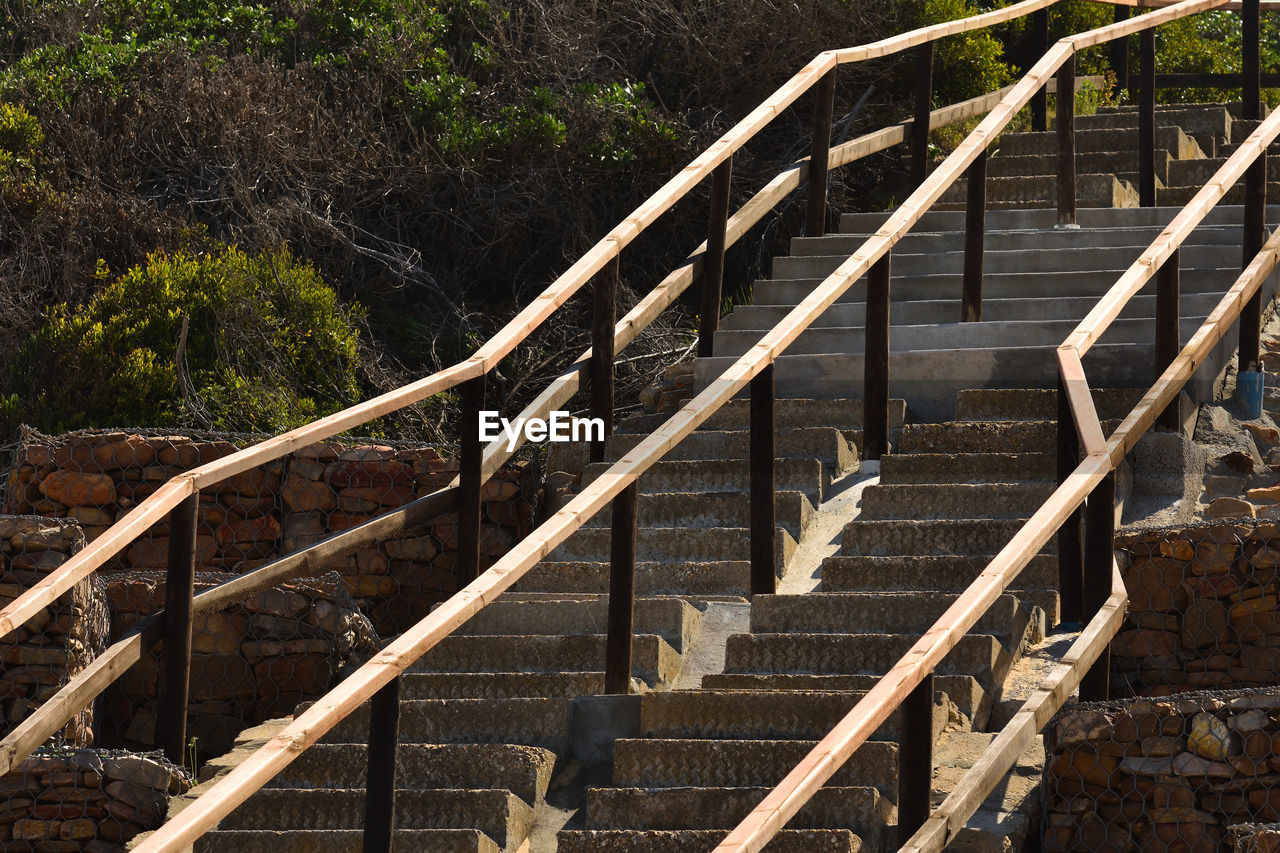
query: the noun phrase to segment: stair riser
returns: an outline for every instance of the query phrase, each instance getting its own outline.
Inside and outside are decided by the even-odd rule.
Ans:
[[[474,616],[454,632],[454,636],[491,635],[600,635],[606,630],[608,603],[605,599],[583,601],[508,601],[499,599]],[[700,613],[686,602],[673,599],[638,599],[634,605],[633,629],[635,634],[652,634],[660,636],[677,651],[682,650],[695,634],[699,625]]]
[[[884,674],[904,656],[918,637],[874,634],[812,635],[791,634],[779,635],[759,635],[739,634],[730,637],[726,647],[726,672],[758,673],[787,672],[809,672],[821,674],[861,673]],[[998,640],[992,636],[971,634],[963,637],[937,668],[939,673],[973,675],[986,687],[1005,656]]]
[[[899,436],[898,452],[903,454],[920,453],[1013,452],[1056,452],[1057,424],[1049,421],[1003,422],[956,422],[908,425]]]
[[[729,458],[716,461],[684,462],[657,462],[640,477],[640,492],[645,493],[668,493],[747,492],[751,481],[749,464],[745,455],[736,459]],[[781,458],[775,462],[775,483],[777,489],[802,492],[815,504],[820,502],[823,491],[830,482],[830,474],[818,459]],[[593,463],[584,470],[581,483],[586,486],[610,469],[610,463]]]
[[[957,404],[957,419],[978,421],[1001,420],[1057,420],[1057,391],[1020,389],[1013,390],[969,389],[960,394]],[[1145,393],[1144,389],[1118,389],[1094,388],[1092,392],[1095,408],[1102,420],[1120,420],[1127,416]]]
[[[268,830],[211,831],[197,839],[194,845],[194,853],[363,853],[363,830],[332,830],[279,832]],[[393,834],[393,843],[396,850],[428,850],[432,853],[500,853],[500,848],[487,836],[474,830],[416,830],[396,829]]]
[[[880,460],[880,484],[931,484],[972,482],[985,483],[1008,483],[1020,481],[1056,481],[1056,458],[1052,453],[1003,454],[987,453],[963,454],[946,453],[932,454],[917,453],[885,455]]]
[[[641,495],[638,510],[638,524],[643,527],[695,527],[704,528],[727,526],[746,528],[750,526],[750,494],[732,494],[708,493],[699,495],[683,493],[664,495]],[[812,519],[814,511],[813,505],[805,495],[799,492],[778,490],[775,496],[776,524],[798,540]],[[595,515],[586,526],[596,528],[608,527],[612,521],[611,505]]]
[[[1133,209],[1092,209],[1079,211],[1078,224],[1083,228],[1148,227],[1152,225],[1166,226],[1179,211],[1174,209],[1156,207]],[[1057,223],[1057,212],[1052,207],[1017,211],[987,211],[986,226],[994,230],[1011,230],[1023,228],[1051,229]],[[891,214],[883,212],[847,213],[840,215],[839,232],[850,234],[871,234],[883,225]],[[965,226],[964,212],[930,210],[922,218],[913,230],[918,231],[962,231]],[[1240,224],[1243,220],[1243,208],[1237,205],[1218,205],[1204,218],[1204,224]],[[1274,221],[1275,216],[1280,213],[1280,205],[1269,205],[1268,221]]]
[[[1022,208],[1056,204],[1057,192],[1057,176],[1000,177],[988,178],[985,190],[987,208],[1015,206]],[[1099,207],[1128,208],[1139,206],[1139,197],[1134,186],[1120,175],[1108,174],[1076,174],[1075,203],[1076,208]],[[967,205],[967,180],[962,177],[943,193],[936,205],[944,209],[965,209]]]
[[[1027,155],[1015,156],[1002,154],[990,159],[987,166],[987,177],[1056,176],[1059,158],[1055,155]],[[1118,174],[1138,171],[1140,167],[1137,153],[1122,152],[1119,156],[1103,153],[1090,153],[1078,154],[1076,158],[1076,169],[1079,174]],[[1168,164],[1175,161],[1171,152],[1165,149],[1156,149],[1154,161],[1156,179],[1163,180],[1168,170]]]
[[[398,739],[400,743],[506,743],[540,747],[559,753],[568,747],[570,701],[561,699],[500,699],[488,700],[449,699],[442,700],[402,701],[399,718]],[[367,743],[369,731],[368,709],[364,706],[347,717],[322,739],[326,743]]]
[[[735,561],[672,563],[637,562],[635,587],[637,596],[656,595],[680,595],[699,596],[750,595],[750,564],[746,559]],[[609,589],[610,564],[607,560],[576,562],[545,562],[537,566],[517,584],[517,590],[527,592],[583,593],[605,594]]]
[[[1075,149],[1077,153],[1108,153],[1138,151],[1138,132],[1136,128],[1128,129],[1103,129],[1077,130],[1075,137]],[[1057,132],[1047,132],[1007,134],[1000,138],[1000,152],[1007,156],[1040,155],[1051,155],[1057,152]],[[1195,141],[1178,127],[1156,126],[1155,146],[1169,151],[1178,159],[1188,159],[1204,156]]]
[[[525,671],[551,673],[563,671],[598,671],[604,666],[606,638],[602,633],[590,636],[450,636],[443,639],[414,664],[415,671],[460,672],[506,672]],[[681,664],[679,653],[661,638],[650,634],[637,634],[633,639],[633,675],[649,684],[671,683],[678,674]],[[606,630],[603,622],[598,630]]]
[[[558,836],[557,853],[686,853],[713,849],[726,835],[725,831],[670,830],[562,830]],[[769,843],[769,853],[861,853],[866,849],[855,835],[843,830],[782,830]]]
[[[780,634],[784,633],[829,634],[863,633],[870,634],[921,634],[928,630],[956,599],[955,595],[931,593],[905,594],[833,594],[812,593],[802,596],[791,595],[757,596],[752,602],[750,631],[755,634]],[[1017,619],[1018,602],[1013,596],[1000,596],[969,633],[991,635],[1007,639]]]
[[[907,590],[963,592],[989,564],[990,557],[963,557],[951,556],[857,557],[839,556],[829,558],[823,563],[822,574],[823,589],[829,591],[848,591]],[[1010,588],[1056,588],[1058,579],[1057,557],[1050,555],[1036,555],[1013,582]]]
[[[797,427],[780,432],[775,439],[776,458],[818,459],[838,474],[850,469],[857,463],[856,450],[838,429]],[[663,457],[668,460],[732,460],[749,458],[750,436],[748,428],[731,432],[701,430],[690,435]],[[621,434],[611,437],[606,448],[606,462],[616,462],[640,443],[644,436],[637,434]],[[846,424],[845,429],[855,428]]]
[[[936,555],[993,554],[1002,550],[1023,525],[1021,521],[996,519],[992,520],[938,520],[922,522],[885,521],[855,521],[847,525],[842,535],[843,553],[850,555],[895,556],[903,554]],[[1051,538],[1041,550],[1047,554],[1056,554],[1056,539]]]
[[[881,519],[956,519],[971,518],[977,515],[993,518],[1024,518],[1029,508],[1044,504],[1054,490],[1057,484],[1020,485],[1004,484],[954,484],[874,486],[863,491],[861,518],[870,520]]]
[[[401,697],[410,700],[436,699],[527,698],[570,698],[601,693],[604,687],[603,672],[519,673],[413,673],[402,674]]]
[[[735,561],[749,560],[750,531],[740,528],[642,528],[638,531],[636,557],[638,561],[672,563]],[[582,528],[550,555],[551,561],[578,561],[607,563],[610,558],[610,542],[611,530],[600,528]],[[794,551],[795,541],[786,531],[780,529],[777,541],[776,563],[780,568]]]
[[[1170,166],[1166,183],[1169,187],[1195,187],[1197,190],[1208,182],[1226,161],[1226,157],[1213,159],[1180,161]],[[1280,182],[1280,162],[1269,157],[1267,169],[1267,182]]]

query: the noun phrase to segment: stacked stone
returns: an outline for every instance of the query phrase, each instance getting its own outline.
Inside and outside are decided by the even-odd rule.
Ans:
[[[0,851],[7,853],[124,853],[125,843],[140,833],[158,827],[163,821],[170,797],[186,792],[192,786],[188,774],[157,755],[141,755],[95,750],[52,751],[41,749],[0,779]]]
[[[1098,703],[1068,707],[1046,730],[1045,794],[1047,814],[1044,851],[1187,851],[1191,853],[1228,853],[1232,848],[1230,828],[1241,824],[1273,821],[1280,818],[1280,690],[1210,694],[1193,693],[1167,699]]]
[[[1224,686],[1257,686],[1274,684],[1280,663],[1280,526],[1275,522],[1214,522],[1209,524],[1137,532],[1117,539],[1117,547],[1124,552],[1123,575],[1130,599],[1126,627],[1112,642],[1113,690],[1151,696]]]
[[[1232,828],[1231,836],[1233,853],[1280,853],[1280,822],[1266,825],[1244,824]]]
[[[298,703],[315,698],[329,690],[342,666],[361,661],[378,649],[378,638],[367,618],[356,607],[339,576],[331,574],[324,577],[292,581],[254,595],[235,607],[194,618],[188,732],[202,755],[218,755],[230,749],[236,735],[247,726],[291,713]],[[146,747],[155,745],[156,708],[163,650],[163,642],[106,691],[100,728],[106,743]],[[165,576],[157,573],[122,573],[110,577],[106,590],[111,607],[113,631],[117,638],[142,617],[164,605]],[[216,575],[197,575],[197,590],[209,588],[224,579]]]
[[[105,647],[108,633],[107,607],[100,580],[84,579],[54,603],[0,641],[0,736],[7,734],[72,677],[89,665]],[[24,516],[0,516],[0,607],[4,607],[83,547],[85,538],[78,524],[71,520]],[[93,711],[91,707],[78,714],[59,735],[64,742],[85,747],[92,742]]]

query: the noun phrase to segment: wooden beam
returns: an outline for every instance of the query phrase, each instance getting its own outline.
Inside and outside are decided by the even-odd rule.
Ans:
[[[1072,349],[1064,346],[1057,350],[1059,371],[1076,428],[1081,448],[1087,455],[1105,455],[1107,451],[1105,439],[1080,358]]]

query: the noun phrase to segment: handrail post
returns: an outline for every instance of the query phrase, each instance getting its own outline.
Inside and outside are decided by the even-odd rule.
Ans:
[[[1181,348],[1180,335],[1180,250],[1175,248],[1167,260],[1161,266],[1156,275],[1157,293],[1156,304],[1155,375],[1159,376],[1174,360]],[[1157,421],[1157,427],[1171,431],[1179,431],[1180,425],[1178,404],[1176,400],[1162,412]]]
[[[1028,69],[1048,51],[1048,9],[1042,9],[1033,13],[1031,21],[1034,57],[1027,65]],[[1047,130],[1047,85],[1039,88],[1033,95],[1030,102],[1032,131],[1043,132]]]
[[[1111,43],[1110,65],[1115,75],[1115,84],[1112,94],[1117,97],[1120,91],[1129,89],[1129,41],[1128,37],[1115,38]],[[1129,19],[1131,15],[1130,10],[1127,6],[1117,5],[1114,9],[1114,23],[1120,23]]]
[[[775,554],[776,550],[775,435],[774,415],[775,397],[774,366],[771,362],[750,381],[750,531],[751,595],[774,594],[776,590]]]
[[[616,298],[618,282],[619,260],[616,256],[595,277],[593,284],[592,349],[589,367],[591,392],[591,417],[600,419],[604,425],[603,435],[598,439],[592,439],[590,449],[591,462],[603,462],[605,457],[605,443],[613,432],[614,408],[614,337],[616,321]]]
[[[473,581],[479,576],[480,556],[480,529],[482,517],[481,501],[483,448],[480,438],[480,412],[484,408],[486,377],[482,375],[461,384],[462,410],[462,424],[460,438],[460,474],[457,517],[457,545],[458,559],[456,571],[459,589]]]
[[[889,416],[889,359],[891,252],[887,253],[872,265],[867,276],[867,284],[864,339],[864,391],[863,458],[870,460],[877,459],[888,450]]]
[[[1139,109],[1139,132],[1138,136],[1139,172],[1138,179],[1139,201],[1140,207],[1154,207],[1156,203],[1155,174],[1155,28],[1149,28],[1140,32],[1141,85]]]
[[[1267,157],[1265,147],[1245,173],[1245,199],[1242,268],[1247,267],[1265,242]],[[1244,118],[1256,120],[1260,118],[1260,96],[1261,82],[1259,30],[1259,0],[1243,0],[1242,53],[1243,68],[1242,93]],[[1238,370],[1260,370],[1261,291],[1257,291],[1244,306],[1240,314]]]
[[[986,172],[988,153],[985,147],[977,156],[967,171],[964,264],[961,321],[980,321],[982,312],[982,287],[985,232]]]
[[[401,679],[397,676],[376,692],[371,699],[369,724],[365,804],[362,853],[390,853],[395,826],[396,773]]]
[[[1081,622],[1083,589],[1083,557],[1081,545],[1081,511],[1077,508],[1064,521],[1057,533],[1061,622]],[[1058,484],[1065,483],[1079,464],[1079,443],[1064,381],[1060,374],[1058,388],[1057,458]]]
[[[713,171],[706,252],[703,263],[701,303],[697,357],[709,357],[713,354],[714,336],[719,323],[722,294],[733,158],[729,156]]]
[[[1073,53],[1065,60],[1057,73],[1056,122],[1059,159],[1057,181],[1057,220],[1059,225],[1074,225],[1076,221],[1076,187],[1074,109],[1075,73],[1075,57]]]
[[[931,796],[933,765],[933,724],[934,674],[931,670],[903,701],[900,712],[898,819],[898,846],[904,845],[927,820],[931,809]]]
[[[917,63],[914,94],[914,115],[912,125],[911,148],[911,161],[913,182],[918,185],[924,182],[927,173],[928,153],[928,141],[932,100],[932,74],[934,55],[934,41],[928,41],[916,47]]]
[[[815,108],[808,177],[806,217],[804,232],[806,236],[817,237],[826,235],[827,185],[837,67],[833,67],[819,81],[814,92]]]
[[[184,764],[192,650],[192,602],[194,591],[196,552],[196,531],[200,498],[196,490],[170,513],[170,522],[163,634],[163,680],[161,684],[157,713],[156,741],[170,761],[178,765]]]
[[[1080,621],[1084,623],[1092,619],[1105,603],[1112,589],[1115,518],[1115,474],[1113,470],[1101,480],[1088,497],[1086,507],[1084,575],[1084,611]],[[1110,655],[1107,649],[1098,658],[1081,680],[1079,689],[1081,701],[1102,701],[1109,698],[1109,681]]]
[[[631,681],[634,599],[634,582],[636,554],[638,483],[632,483],[615,497],[611,505],[611,530],[610,583],[608,607],[604,690],[608,694],[629,694]]]

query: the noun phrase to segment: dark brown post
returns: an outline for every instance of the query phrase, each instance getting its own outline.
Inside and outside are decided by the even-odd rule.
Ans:
[[[1155,174],[1155,30],[1150,28],[1140,32],[1141,85],[1139,109],[1139,175],[1138,184],[1140,207],[1154,207],[1156,203]]]
[[[362,853],[390,853],[395,825],[396,761],[398,738],[400,680],[398,676],[373,695],[370,705],[365,808]]]
[[[928,159],[928,142],[932,96],[932,70],[935,44],[931,41],[917,46],[917,63],[914,96],[914,114],[911,140],[912,174],[914,181],[917,185],[923,182],[926,176]]]
[[[1034,56],[1028,67],[1041,59],[1048,50],[1048,9],[1042,9],[1033,13],[1031,22],[1032,34],[1032,43]],[[1042,86],[1033,95],[1030,102],[1031,114],[1031,127],[1032,131],[1042,132],[1047,130],[1047,87]]]
[[[480,528],[482,516],[481,500],[483,447],[480,437],[480,413],[485,405],[485,375],[461,384],[462,408],[462,422],[460,438],[460,479],[458,497],[457,547],[458,551],[457,578],[460,588],[475,580],[479,573],[480,557]]]
[[[1259,0],[1242,0],[1242,40],[1243,78],[1242,82],[1243,118],[1255,120],[1260,118],[1260,93],[1261,85],[1259,27]],[[1242,267],[1247,267],[1265,242],[1266,179],[1267,175],[1266,154],[1265,150],[1250,166],[1245,174],[1245,200]],[[1260,370],[1261,291],[1258,291],[1245,305],[1240,316],[1238,370]]]
[[[1082,613],[1083,557],[1081,543],[1081,512],[1077,508],[1062,524],[1057,534],[1061,618],[1062,622],[1080,622]],[[1073,416],[1069,404],[1063,380],[1059,376],[1058,399],[1057,449],[1057,471],[1059,484],[1065,482],[1079,464],[1079,444]]]
[[[616,298],[618,279],[619,260],[616,256],[596,276],[593,283],[593,298],[592,353],[590,363],[591,404],[590,411],[592,417],[601,419],[604,424],[604,434],[600,440],[592,440],[590,451],[591,462],[600,462],[604,460],[606,439],[613,434],[614,392],[614,339],[616,319]]]
[[[719,323],[722,293],[728,213],[732,170],[732,157],[728,157],[713,171],[706,254],[704,261],[698,347],[697,353],[699,357],[710,357],[713,353],[714,335]]]
[[[1155,353],[1155,373],[1158,377],[1173,361],[1180,350],[1180,263],[1179,250],[1175,249],[1158,271],[1156,279],[1157,285]],[[1162,412],[1156,424],[1161,428],[1172,431],[1180,430],[1178,403],[1176,399]]]
[[[1129,37],[1121,37],[1112,41],[1110,47],[1111,54],[1110,59],[1111,66],[1115,76],[1115,83],[1113,95],[1118,95],[1118,90],[1127,90],[1129,86]],[[1118,4],[1114,9],[1114,21],[1118,23],[1128,20],[1130,16],[1129,8]]]
[[[888,450],[889,390],[890,277],[891,253],[887,253],[873,264],[867,277],[867,288],[864,339],[864,398],[863,451],[865,459],[877,459]]]
[[[898,846],[904,845],[926,821],[930,813],[933,763],[933,722],[934,676],[931,671],[912,691],[901,705],[900,718],[898,815]]]
[[[752,380],[750,386],[750,536],[751,592],[753,596],[759,594],[774,594],[776,590],[775,556],[776,538],[774,411],[775,398],[774,365],[769,363]]]
[[[804,232],[806,236],[816,237],[826,235],[827,182],[834,102],[834,95],[837,69],[833,68],[822,77],[815,88],[815,110],[808,180],[806,218]]]
[[[1074,54],[1067,57],[1057,74],[1057,112],[1056,117],[1059,158],[1057,182],[1058,225],[1074,225],[1076,221],[1076,185],[1074,119],[1075,61]]]
[[[636,554],[638,485],[634,482],[615,497],[611,505],[611,555],[605,667],[605,692],[609,694],[627,694],[630,690],[632,651],[634,598],[634,581]]]
[[[1115,475],[1112,471],[1097,485],[1087,500],[1086,513],[1084,572],[1084,610],[1080,622],[1086,622],[1098,612],[1110,594],[1112,582],[1115,498]],[[1081,680],[1080,697],[1082,701],[1101,701],[1109,698],[1109,651],[1104,651]]]
[[[968,169],[967,182],[963,287],[961,321],[980,321],[982,312],[982,289],[985,228],[986,178],[987,150],[983,149]]]
[[[163,679],[158,702],[156,740],[168,759],[178,765],[184,765],[191,662],[192,630],[191,608],[194,589],[196,550],[196,532],[200,494],[196,491],[170,513],[170,524],[163,635]]]

